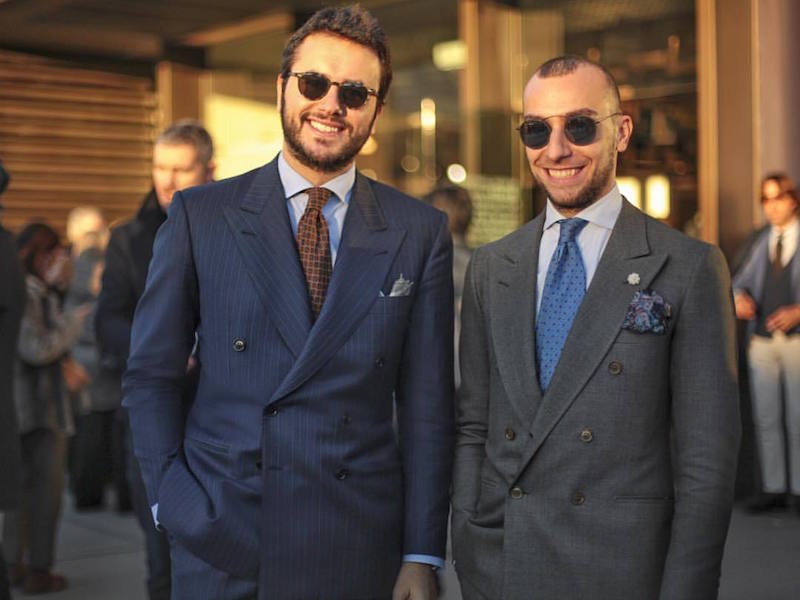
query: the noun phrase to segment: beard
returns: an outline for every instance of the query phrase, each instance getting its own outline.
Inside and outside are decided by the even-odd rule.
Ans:
[[[299,121],[295,122],[287,118],[285,97],[282,97],[280,115],[284,138],[291,153],[299,162],[315,171],[326,173],[334,173],[342,170],[352,162],[369,137],[374,121],[377,116],[377,109],[364,133],[354,133],[350,139],[340,150],[337,154],[322,156],[315,156],[303,144],[300,138],[300,133],[303,123],[303,116],[299,114]],[[338,121],[342,126],[347,127],[345,123]]]
[[[598,165],[597,169],[589,182],[576,192],[570,195],[565,195],[563,191],[550,189],[544,182],[534,176],[537,181],[544,189],[555,208],[573,211],[583,209],[591,205],[598,200],[606,189],[613,175],[616,158],[615,148],[611,146],[604,162]]]

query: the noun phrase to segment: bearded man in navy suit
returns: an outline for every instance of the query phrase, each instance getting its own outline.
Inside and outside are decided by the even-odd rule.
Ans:
[[[429,599],[437,596],[434,568],[443,565],[453,444],[451,243],[445,215],[357,172],[353,159],[374,129],[391,81],[391,64],[384,34],[374,17],[358,7],[319,10],[286,44],[277,88],[284,135],[283,151],[269,164],[238,177],[177,193],[156,241],[146,289],[136,313],[124,391],[138,456],[156,521],[171,537],[174,598],[224,598]],[[180,401],[185,365],[194,346],[198,372],[197,390],[190,407]],[[392,428],[395,404],[398,428]]]

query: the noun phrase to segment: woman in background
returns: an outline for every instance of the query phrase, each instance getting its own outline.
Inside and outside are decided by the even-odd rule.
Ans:
[[[72,432],[72,416],[64,391],[62,364],[70,347],[81,332],[87,309],[81,306],[66,314],[62,312],[59,291],[65,289],[71,277],[71,266],[68,252],[61,246],[57,233],[44,223],[33,223],[23,229],[17,239],[17,250],[25,272],[26,286],[26,300],[20,331],[14,375],[15,397],[23,461],[22,501],[18,513],[5,521],[4,542],[11,568],[13,584],[22,584],[24,593],[44,593],[58,591],[67,587],[66,578],[51,572],[54,559],[55,533],[60,512],[66,443],[66,436]]]

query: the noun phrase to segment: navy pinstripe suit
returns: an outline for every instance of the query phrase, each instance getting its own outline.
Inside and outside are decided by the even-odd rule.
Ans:
[[[318,321],[314,322],[275,160],[259,169],[235,178],[177,193],[156,239],[146,290],[136,311],[128,369],[124,379],[124,403],[129,409],[135,445],[151,503],[158,503],[158,517],[176,545],[213,568],[239,578],[257,580],[259,599],[348,599],[389,597],[403,554],[444,555],[453,438],[451,245],[445,215],[392,189],[357,174],[327,297]],[[197,332],[199,379],[196,397],[190,407],[181,406],[180,385]],[[392,285],[400,278],[413,282],[409,296],[391,297]],[[185,596],[219,598],[219,591],[193,592]],[[398,406],[398,435],[393,428],[393,398]]]

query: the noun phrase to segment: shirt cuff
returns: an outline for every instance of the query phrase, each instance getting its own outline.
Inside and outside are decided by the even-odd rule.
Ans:
[[[162,531],[163,529],[160,524],[157,518],[158,508],[158,503],[155,503],[155,504],[151,506],[151,511],[155,527],[158,531]]]
[[[403,562],[415,562],[430,565],[436,569],[441,569],[445,567],[445,559],[438,557],[429,555],[415,554],[408,554],[403,556]]]

